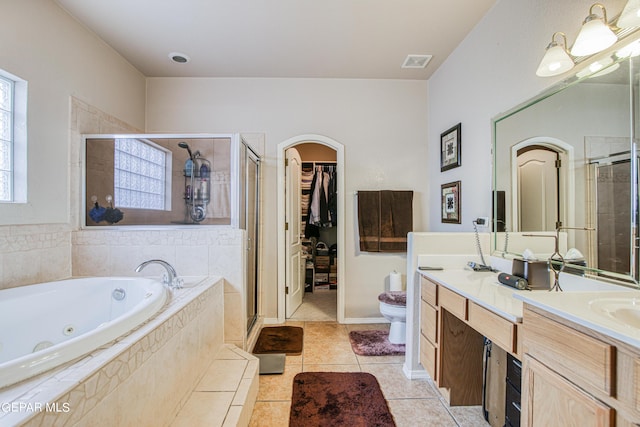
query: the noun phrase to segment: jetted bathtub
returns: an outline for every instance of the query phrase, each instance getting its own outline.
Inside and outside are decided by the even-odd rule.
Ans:
[[[163,307],[169,295],[161,281],[148,278],[108,277],[92,277],[51,282],[8,289],[0,291],[0,388],[16,383],[84,355],[130,331],[151,317]]]

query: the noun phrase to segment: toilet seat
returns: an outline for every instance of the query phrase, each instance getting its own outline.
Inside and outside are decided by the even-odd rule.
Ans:
[[[390,305],[397,306],[406,307],[406,291],[389,291],[381,293],[378,297],[378,300],[383,303]]]

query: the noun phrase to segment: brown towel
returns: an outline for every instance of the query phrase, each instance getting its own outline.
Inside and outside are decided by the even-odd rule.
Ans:
[[[413,191],[392,191],[386,190],[384,191],[358,191],[358,217],[360,240],[360,250],[370,252],[407,252],[407,233],[412,231],[412,207]]]

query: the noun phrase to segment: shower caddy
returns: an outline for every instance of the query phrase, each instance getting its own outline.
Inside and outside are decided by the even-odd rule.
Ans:
[[[185,222],[191,222],[198,223],[204,220],[207,214],[207,207],[210,201],[210,194],[211,188],[210,184],[211,170],[211,163],[206,159],[202,157],[198,150],[188,159],[183,172],[185,180],[185,185],[184,198],[186,207]]]

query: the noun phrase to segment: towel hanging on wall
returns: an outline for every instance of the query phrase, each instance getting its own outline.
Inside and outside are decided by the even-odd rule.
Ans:
[[[358,222],[360,250],[368,252],[407,252],[407,233],[412,231],[413,218],[412,207],[413,191],[399,191],[383,190],[381,191],[358,191],[357,195],[358,201]]]

